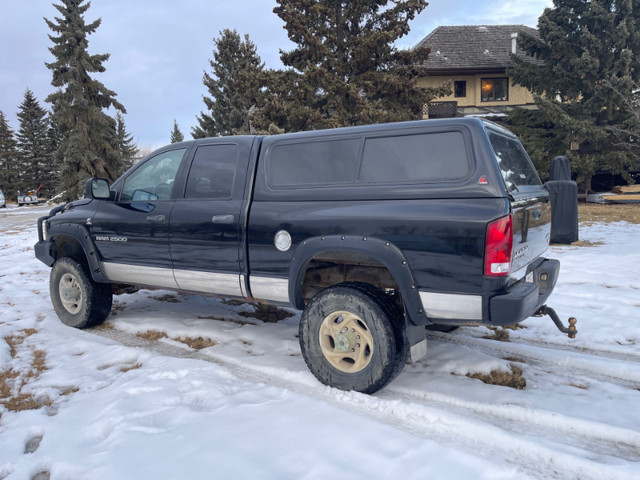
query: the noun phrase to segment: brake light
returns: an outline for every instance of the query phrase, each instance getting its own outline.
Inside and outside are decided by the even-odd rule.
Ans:
[[[484,264],[484,272],[485,276],[499,277],[509,275],[511,266],[511,260],[513,240],[513,231],[512,216],[509,215],[490,222],[486,230]]]

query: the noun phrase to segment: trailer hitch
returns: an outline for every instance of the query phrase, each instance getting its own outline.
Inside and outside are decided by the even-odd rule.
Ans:
[[[567,334],[569,338],[575,338],[576,334],[578,333],[576,327],[577,320],[575,317],[571,317],[568,319],[569,327],[565,327],[564,325],[553,308],[543,305],[538,310],[533,316],[541,316],[548,315],[553,321],[556,326],[562,333]]]

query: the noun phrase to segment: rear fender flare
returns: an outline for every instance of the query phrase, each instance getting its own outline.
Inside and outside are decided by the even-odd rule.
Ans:
[[[373,258],[386,267],[391,273],[399,288],[409,323],[415,325],[425,325],[429,323],[424,311],[415,279],[406,258],[400,249],[388,241],[371,237],[331,235],[331,236],[314,237],[301,242],[295,250],[290,266],[289,297],[298,309],[304,309],[303,290],[304,276],[310,261],[318,255],[327,252],[346,252],[363,254]]]

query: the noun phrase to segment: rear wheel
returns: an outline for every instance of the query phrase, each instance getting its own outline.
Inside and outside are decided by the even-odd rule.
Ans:
[[[407,343],[405,338],[402,319],[383,292],[374,287],[359,283],[344,283],[326,289],[313,298],[302,314],[299,335],[302,353],[309,368],[319,381],[327,385],[344,390],[354,390],[365,393],[373,393],[387,385],[403,368],[407,352]]]
[[[110,284],[103,284],[94,282],[83,264],[69,257],[63,257],[56,261],[52,269],[50,277],[50,295],[54,309],[61,321],[67,325],[78,328],[84,328],[96,325],[105,320],[110,312],[112,304],[112,292]]]

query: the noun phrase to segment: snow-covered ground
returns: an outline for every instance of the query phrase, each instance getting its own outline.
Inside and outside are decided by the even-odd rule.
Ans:
[[[640,478],[640,225],[621,223],[581,226],[580,236],[589,246],[552,247],[548,255],[562,260],[561,278],[549,302],[563,318],[577,316],[579,334],[573,341],[560,334],[548,318],[530,318],[519,329],[494,332],[485,328],[463,328],[450,334],[430,333],[426,360],[407,367],[392,384],[372,397],[321,386],[308,371],[299,352],[296,315],[274,323],[251,317],[252,305],[156,290],[115,297],[114,311],[104,327],[82,332],[62,325],[51,308],[48,291],[48,268],[34,258],[35,220],[49,209],[42,207],[0,210],[0,479],[210,479],[214,478],[295,479],[513,479],[536,478],[619,479]],[[470,375],[502,371],[527,381],[524,389],[486,384]],[[199,337],[212,345],[198,350],[186,344]],[[508,341],[495,340],[496,334],[508,335]]]

